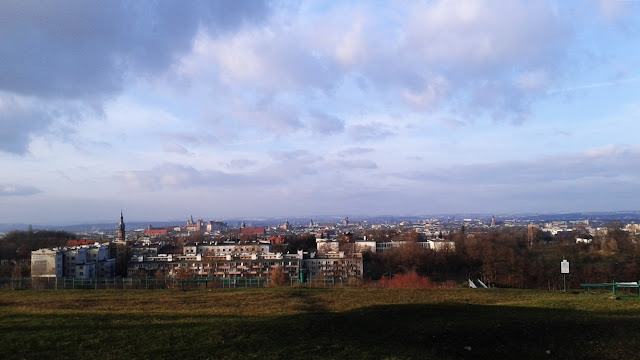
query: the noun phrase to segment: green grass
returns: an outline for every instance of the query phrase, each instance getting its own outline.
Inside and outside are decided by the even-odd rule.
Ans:
[[[536,359],[567,358],[572,359],[637,358],[640,353],[640,299],[613,300],[607,294],[569,294],[522,290],[493,289],[489,290],[455,289],[437,290],[273,288],[201,291],[90,291],[0,291],[0,359],[56,359],[60,358],[141,359],[299,359],[430,359],[499,358]]]

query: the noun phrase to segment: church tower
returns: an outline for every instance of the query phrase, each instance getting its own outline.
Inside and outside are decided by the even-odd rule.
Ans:
[[[123,219],[123,214],[121,209],[120,223],[119,224],[117,236],[117,239],[124,242],[125,240],[125,225]]]

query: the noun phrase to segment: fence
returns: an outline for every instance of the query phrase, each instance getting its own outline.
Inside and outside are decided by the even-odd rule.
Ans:
[[[97,289],[161,289],[174,288],[178,286],[177,280],[172,279],[140,278],[92,279],[58,278],[46,277],[36,278],[0,279],[0,289],[11,289],[18,290],[22,289],[51,290]]]
[[[0,289],[7,289],[20,290],[25,289],[48,290],[103,289],[138,289],[142,290],[161,289],[182,289],[227,288],[261,288],[269,285],[269,278],[246,278],[242,277],[234,278],[212,278],[193,280],[179,280],[171,278],[125,278],[103,279],[87,279],[40,277],[32,278],[0,278]],[[300,283],[298,279],[292,278],[283,286],[320,287],[337,287],[359,285],[360,281],[356,279],[335,279],[331,278],[321,279],[310,279],[305,283]]]

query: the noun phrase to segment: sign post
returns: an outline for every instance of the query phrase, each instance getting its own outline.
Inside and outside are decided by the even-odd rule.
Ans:
[[[564,291],[565,293],[567,292],[566,283],[566,274],[570,273],[569,272],[569,263],[565,258],[563,255],[563,259],[561,263],[561,272],[563,276]]]

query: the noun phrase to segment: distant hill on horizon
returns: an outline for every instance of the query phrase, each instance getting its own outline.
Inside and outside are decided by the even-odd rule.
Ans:
[[[404,221],[414,222],[426,219],[437,219],[441,221],[459,221],[467,218],[490,219],[492,215],[499,219],[505,220],[510,219],[523,221],[527,220],[536,221],[573,221],[586,220],[631,222],[640,220],[640,211],[618,211],[614,212],[583,212],[539,214],[533,213],[523,214],[491,214],[469,213],[447,214],[413,215],[349,216],[349,220],[353,223],[365,221],[370,224],[379,223],[398,223]],[[275,226],[283,223],[287,220],[293,225],[307,225],[312,219],[314,223],[341,222],[344,217],[335,215],[325,216],[285,218],[286,217],[260,218],[251,217],[243,218],[215,219],[226,222],[232,227],[238,227],[243,220],[247,226]],[[0,223],[0,232],[9,232],[15,230],[27,231],[30,225],[34,230],[61,230],[75,232],[106,231],[114,231],[119,223],[115,222],[53,225],[33,224]],[[163,221],[133,221],[129,222],[125,219],[127,230],[144,229],[150,224],[154,227],[174,226],[183,225],[187,220]]]

